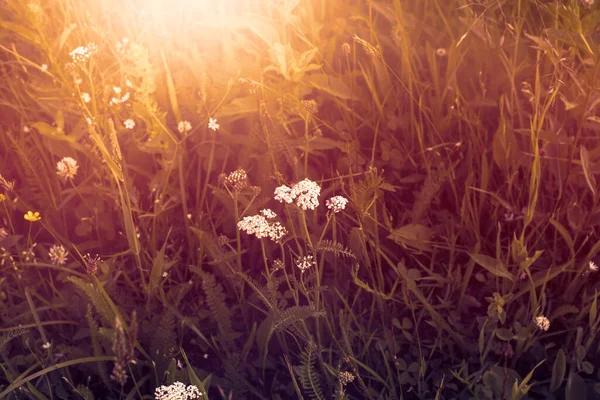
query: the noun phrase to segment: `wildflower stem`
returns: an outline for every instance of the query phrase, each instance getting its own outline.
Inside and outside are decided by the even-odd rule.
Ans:
[[[238,272],[242,271],[241,248],[241,239],[240,230],[236,228],[236,252],[237,260]],[[238,203],[238,192],[234,191],[233,201],[234,209],[234,213],[235,221],[239,221],[240,219]]]
[[[268,258],[265,247],[264,240],[262,239],[260,239],[261,247],[265,269],[266,274],[265,276],[267,280],[269,279],[269,275]],[[236,231],[239,232],[239,230]]]
[[[306,214],[303,210],[303,212],[301,212],[301,216],[300,221],[305,234],[306,240],[309,246],[309,248],[313,248],[312,242],[310,236],[310,232],[309,234],[306,218]]]
[[[209,129],[209,133],[211,136],[211,145],[208,162],[206,174],[206,179],[204,183],[200,200],[200,204],[204,204],[204,202],[207,190],[213,163],[216,144],[216,133]],[[239,221],[239,216],[236,212],[236,221]],[[237,198],[235,201],[236,207],[237,211]],[[237,192],[236,195],[237,197]]]

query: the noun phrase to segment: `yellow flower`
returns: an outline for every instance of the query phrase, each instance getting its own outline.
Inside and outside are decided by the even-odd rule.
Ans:
[[[6,200],[6,196],[4,194],[0,193],[0,202],[4,202]]]
[[[37,212],[28,211],[24,216],[25,219],[31,222],[35,222],[41,220],[40,213],[36,211]]]

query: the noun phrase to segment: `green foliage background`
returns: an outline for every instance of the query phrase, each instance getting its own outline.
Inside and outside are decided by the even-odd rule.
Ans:
[[[4,0],[0,9],[0,229],[0,395],[9,398],[151,398],[155,387],[179,381],[198,386],[205,398],[500,399],[599,398],[597,290],[600,212],[596,176],[600,159],[598,70],[600,12],[593,1],[281,0],[266,2],[235,1],[210,3],[60,0],[49,2]],[[240,233],[237,222],[266,208],[275,211],[289,235],[277,242]],[[297,183],[307,178],[321,185],[320,206],[313,211],[273,200],[274,188]],[[60,179],[55,166],[64,157],[72,157],[80,166],[73,180]],[[340,214],[327,209],[325,200],[337,194],[350,200]],[[54,244],[69,250],[67,264],[52,263],[48,253]],[[81,45],[94,50],[84,62],[74,62],[69,53]],[[241,169],[248,175],[235,186],[230,174]],[[39,212],[42,220],[31,222],[21,216],[30,211]],[[119,365],[128,376],[124,384],[114,377]],[[311,260],[308,270],[297,269],[299,260]],[[177,129],[182,120],[192,124],[189,132]],[[354,375],[352,383],[343,381],[341,372]],[[213,118],[221,127],[209,130]]]

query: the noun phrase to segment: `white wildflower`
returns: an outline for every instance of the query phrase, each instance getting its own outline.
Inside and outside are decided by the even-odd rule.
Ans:
[[[125,50],[128,44],[129,44],[129,40],[127,37],[123,37],[121,41],[117,41],[115,46],[118,52],[122,54],[125,53]]]
[[[335,213],[337,213],[345,209],[346,206],[349,200],[341,196],[334,196],[327,200],[326,203],[327,208],[331,210]]]
[[[49,250],[48,255],[53,265],[65,265],[67,260],[68,252],[62,245],[53,245]]]
[[[128,119],[124,121],[124,125],[126,129],[133,129],[135,126],[135,121],[132,119]]]
[[[252,216],[247,216],[237,223],[238,229],[245,232],[250,235],[254,235],[259,239],[267,237],[274,241],[278,241],[287,234],[287,230],[278,222],[267,220],[264,215],[256,215]]]
[[[190,122],[186,121],[180,121],[178,124],[178,131],[181,133],[186,133],[192,130],[192,126],[191,126]]]
[[[288,204],[293,202],[294,198],[292,195],[292,189],[285,185],[276,188],[274,192],[275,196],[275,200],[276,200],[282,203],[284,202],[288,203]]]
[[[219,123],[218,125],[217,123],[217,119],[211,118],[209,118],[208,128],[213,130],[214,131],[218,130],[220,127]]]
[[[85,92],[81,94],[81,98],[85,103],[89,103],[91,100],[91,96],[86,92]]]
[[[271,210],[269,209],[263,209],[262,211],[261,209],[261,214],[267,219],[272,219],[278,216],[277,215],[277,214]]]
[[[42,70],[40,71],[46,72],[48,69],[48,65],[46,64],[42,64],[40,68]]]
[[[295,199],[296,197],[296,204],[304,210],[310,209],[313,210],[319,205],[318,197],[320,194],[321,188],[317,183],[312,181],[308,179],[303,180],[292,187],[292,194]]]
[[[8,236],[8,232],[6,228],[2,227],[0,227],[0,242]]]
[[[301,257],[297,259],[296,260],[296,266],[300,269],[303,274],[307,269],[316,264],[312,255],[308,255],[308,256]]]
[[[117,86],[113,86],[113,90],[116,94],[120,94],[122,91],[122,89],[121,88]]]
[[[85,62],[89,59],[92,54],[92,52],[88,47],[84,46],[79,46],[69,53],[69,54],[75,63],[81,63]]]
[[[196,386],[192,385],[186,386],[181,382],[176,382],[171,385],[167,386],[161,386],[155,389],[155,400],[187,400],[198,399],[202,394]]]
[[[30,132],[30,128],[28,126],[24,126],[23,128],[23,132],[25,133],[29,133]]]
[[[536,324],[540,329],[547,332],[550,326],[550,321],[544,316],[540,316],[536,318]]]
[[[599,268],[597,264],[590,260],[588,266],[590,271],[593,272],[597,272]]]
[[[61,178],[66,180],[69,179],[73,179],[77,173],[78,168],[77,161],[70,157],[65,157],[58,162],[57,163],[57,175]]]

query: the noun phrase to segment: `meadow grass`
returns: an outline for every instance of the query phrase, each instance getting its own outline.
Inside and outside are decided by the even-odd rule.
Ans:
[[[593,0],[425,1],[375,0],[172,1],[0,0],[0,398],[71,399],[523,399],[600,398],[598,287],[600,207],[595,175],[599,172],[598,9]]]

